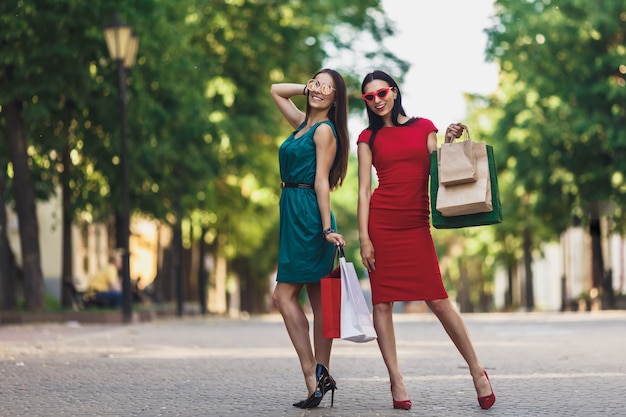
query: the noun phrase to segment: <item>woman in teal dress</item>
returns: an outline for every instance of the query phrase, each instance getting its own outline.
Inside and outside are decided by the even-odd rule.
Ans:
[[[322,69],[304,85],[292,83],[273,84],[270,91],[272,97],[285,118],[295,130],[282,144],[279,151],[279,159],[282,191],[280,201],[280,240],[277,281],[273,299],[282,316],[288,333],[298,355],[308,392],[307,398],[292,405],[302,408],[312,408],[318,406],[326,392],[331,391],[334,397],[335,383],[328,371],[332,341],[322,336],[320,279],[332,270],[336,245],[345,246],[345,240],[341,234],[336,233],[335,219],[330,207],[330,191],[340,186],[346,174],[349,151],[349,141],[347,125],[347,91],[345,82],[339,73],[331,69]],[[313,314],[314,341],[312,347],[309,333],[309,322],[297,298],[305,285]],[[291,97],[304,94],[307,98],[306,112],[302,112],[292,101]]]

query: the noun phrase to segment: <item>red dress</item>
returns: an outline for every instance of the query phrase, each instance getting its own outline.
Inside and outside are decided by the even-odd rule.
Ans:
[[[438,260],[430,230],[428,182],[430,170],[430,163],[427,141],[428,133],[438,130],[429,119],[420,118],[413,120],[402,126],[380,128],[372,145],[373,164],[378,175],[378,186],[371,196],[368,227],[370,238],[373,244],[376,270],[369,273],[373,304],[384,302],[444,299],[448,297],[442,281]],[[359,136],[357,143],[363,142],[368,143],[372,132],[364,129]]]

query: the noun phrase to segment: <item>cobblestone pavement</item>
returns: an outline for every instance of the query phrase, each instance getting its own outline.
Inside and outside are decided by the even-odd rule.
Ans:
[[[271,315],[241,320],[211,317],[193,317],[124,325],[80,325],[75,323],[11,326],[0,326],[0,416],[358,416],[626,416],[626,311],[590,313],[551,313],[469,314],[464,317],[480,358],[491,378],[497,401],[491,411],[480,410],[466,365],[437,320],[429,313],[396,315],[396,330],[400,363],[413,404],[411,411],[393,410],[386,371],[375,342],[360,344],[338,340],[334,346],[331,372],[338,384],[333,408],[328,394],[318,409],[298,410],[290,404],[306,395],[297,359],[280,317]]]

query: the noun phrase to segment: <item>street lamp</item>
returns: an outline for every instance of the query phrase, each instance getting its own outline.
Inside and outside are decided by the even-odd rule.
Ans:
[[[126,134],[127,117],[126,113],[127,97],[127,90],[126,71],[134,66],[138,45],[138,38],[133,35],[131,27],[124,23],[123,24],[116,15],[114,22],[104,29],[104,35],[111,58],[117,63],[119,84],[120,114],[120,140],[121,144],[120,155],[122,174],[122,204],[121,223],[122,237],[121,241],[122,251],[122,306],[123,320],[129,323],[132,319],[132,296],[130,274],[130,253],[129,249],[130,231],[129,184],[127,143]]]

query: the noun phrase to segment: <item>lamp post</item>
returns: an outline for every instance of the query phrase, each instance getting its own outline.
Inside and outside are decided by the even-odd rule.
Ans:
[[[111,58],[116,62],[118,71],[120,112],[120,158],[122,182],[122,202],[121,225],[122,237],[121,241],[122,257],[122,312],[124,322],[130,322],[132,318],[132,296],[130,274],[130,253],[129,249],[130,229],[129,188],[128,161],[126,130],[127,120],[126,108],[127,102],[127,90],[126,71],[134,66],[138,45],[138,38],[132,34],[132,30],[130,26],[121,22],[116,15],[115,21],[104,29],[104,35]]]

